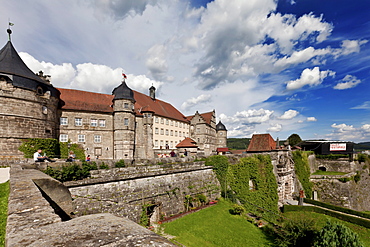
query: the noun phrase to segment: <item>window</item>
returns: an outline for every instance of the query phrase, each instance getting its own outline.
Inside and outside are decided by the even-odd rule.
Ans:
[[[124,125],[127,126],[129,125],[129,119],[128,118],[124,118]]]
[[[170,120],[166,119],[166,125],[169,125],[169,121]]]
[[[164,130],[165,129],[161,128],[160,133],[162,135],[164,135]]]
[[[64,117],[61,117],[60,120],[60,125],[68,125],[68,118]]]
[[[59,139],[61,143],[62,142],[68,142],[68,135],[64,134],[61,134]]]
[[[161,119],[161,124],[163,124],[164,123],[164,119],[162,117]]]
[[[82,118],[75,118],[75,126],[82,126]]]
[[[78,142],[85,142],[85,135],[78,135]]]
[[[179,137],[183,136],[182,135],[181,133],[183,132],[179,131]]]
[[[99,127],[105,127],[106,125],[106,121],[104,119],[100,119],[99,122]]]
[[[196,133],[200,133],[200,128],[198,127],[197,126]]]
[[[173,130],[170,130],[170,136],[173,136]]]
[[[94,135],[94,142],[97,143],[101,143],[101,136],[99,135]]]
[[[159,123],[159,118],[157,117],[155,117],[155,122],[158,123]]]
[[[175,122],[175,127],[178,127],[178,122]]]
[[[124,107],[125,109],[129,109],[129,104],[128,103],[124,103]]]
[[[164,146],[164,141],[162,139],[160,142],[161,148]]]
[[[155,134],[159,134],[159,128],[155,128]]]
[[[155,140],[154,144],[155,148],[158,148],[158,140]]]
[[[181,129],[183,127],[183,123],[181,123],[180,126]]]
[[[170,148],[173,148],[173,141],[170,141]]]
[[[93,127],[97,127],[97,123],[98,123],[97,119],[91,119],[91,126]]]
[[[179,136],[178,135],[178,131],[175,131],[175,137]]]
[[[170,125],[173,126],[173,121],[170,120]]]
[[[166,130],[166,134],[168,137],[169,133],[169,130],[167,128]]]

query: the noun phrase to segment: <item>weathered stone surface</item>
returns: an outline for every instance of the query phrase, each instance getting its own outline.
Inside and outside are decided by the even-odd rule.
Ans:
[[[82,216],[69,221],[57,223],[40,227],[23,233],[14,244],[14,246],[35,246],[39,247],[62,246],[69,247],[92,246],[108,246],[112,247],[117,246],[176,246],[164,238],[127,219],[114,216],[110,214],[96,214],[94,215]]]
[[[6,231],[6,246],[35,246],[39,247],[48,246],[119,246],[175,246],[167,240],[125,218],[121,218],[108,214],[103,214],[91,215],[78,218],[63,222],[43,196],[39,189],[33,181],[34,180],[49,193],[65,193],[64,189],[60,188],[60,184],[54,189],[45,185],[58,184],[53,181],[51,182],[46,179],[54,180],[39,171],[31,169],[24,170],[18,165],[13,165],[10,171],[10,191],[8,207],[8,217]],[[62,196],[58,198],[58,195],[51,195],[57,201],[62,201],[68,197]]]

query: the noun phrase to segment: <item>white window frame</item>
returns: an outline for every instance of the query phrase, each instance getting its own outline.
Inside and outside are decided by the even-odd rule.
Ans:
[[[83,123],[82,118],[75,118],[75,126],[82,126]]]
[[[159,134],[159,128],[157,126],[155,129],[155,134]]]
[[[99,127],[106,127],[106,120],[104,119],[99,119],[98,123],[99,121]]]
[[[90,122],[91,127],[97,127],[98,125],[98,120],[96,119],[91,119]]]
[[[79,133],[78,138],[78,142],[85,142],[86,138],[85,140],[85,135],[80,135]]]
[[[102,141],[102,139],[101,135],[94,135],[94,143],[101,143]]]
[[[64,125],[62,126],[68,125],[68,118],[66,117],[61,117],[60,120],[60,125]]]
[[[60,142],[68,142],[68,135],[66,134],[60,134],[59,139]]]

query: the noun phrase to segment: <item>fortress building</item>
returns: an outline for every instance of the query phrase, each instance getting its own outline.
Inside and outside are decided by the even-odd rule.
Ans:
[[[30,138],[56,138],[61,142],[78,143],[85,151],[86,155],[107,159],[130,159],[153,158],[162,153],[169,153],[170,149],[180,153],[184,151],[181,142],[190,140],[193,145],[192,154],[210,155],[220,147],[226,147],[227,131],[224,125],[220,122],[216,125],[215,111],[201,114],[197,112],[192,116],[185,116],[169,103],[156,99],[155,94],[156,89],[153,85],[149,90],[149,96],[128,88],[124,78],[121,84],[112,91],[112,95],[69,89],[56,88],[51,84],[48,76],[43,75],[42,70],[36,75],[26,66],[14,48],[10,39],[11,30],[8,29],[9,41],[0,51],[0,158],[13,158],[24,156],[18,149],[23,140]]]

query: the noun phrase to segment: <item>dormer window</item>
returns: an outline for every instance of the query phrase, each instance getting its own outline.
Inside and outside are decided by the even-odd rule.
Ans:
[[[39,86],[38,88],[37,86],[36,93],[39,95],[43,95],[44,93],[43,89],[41,89],[43,88]]]

